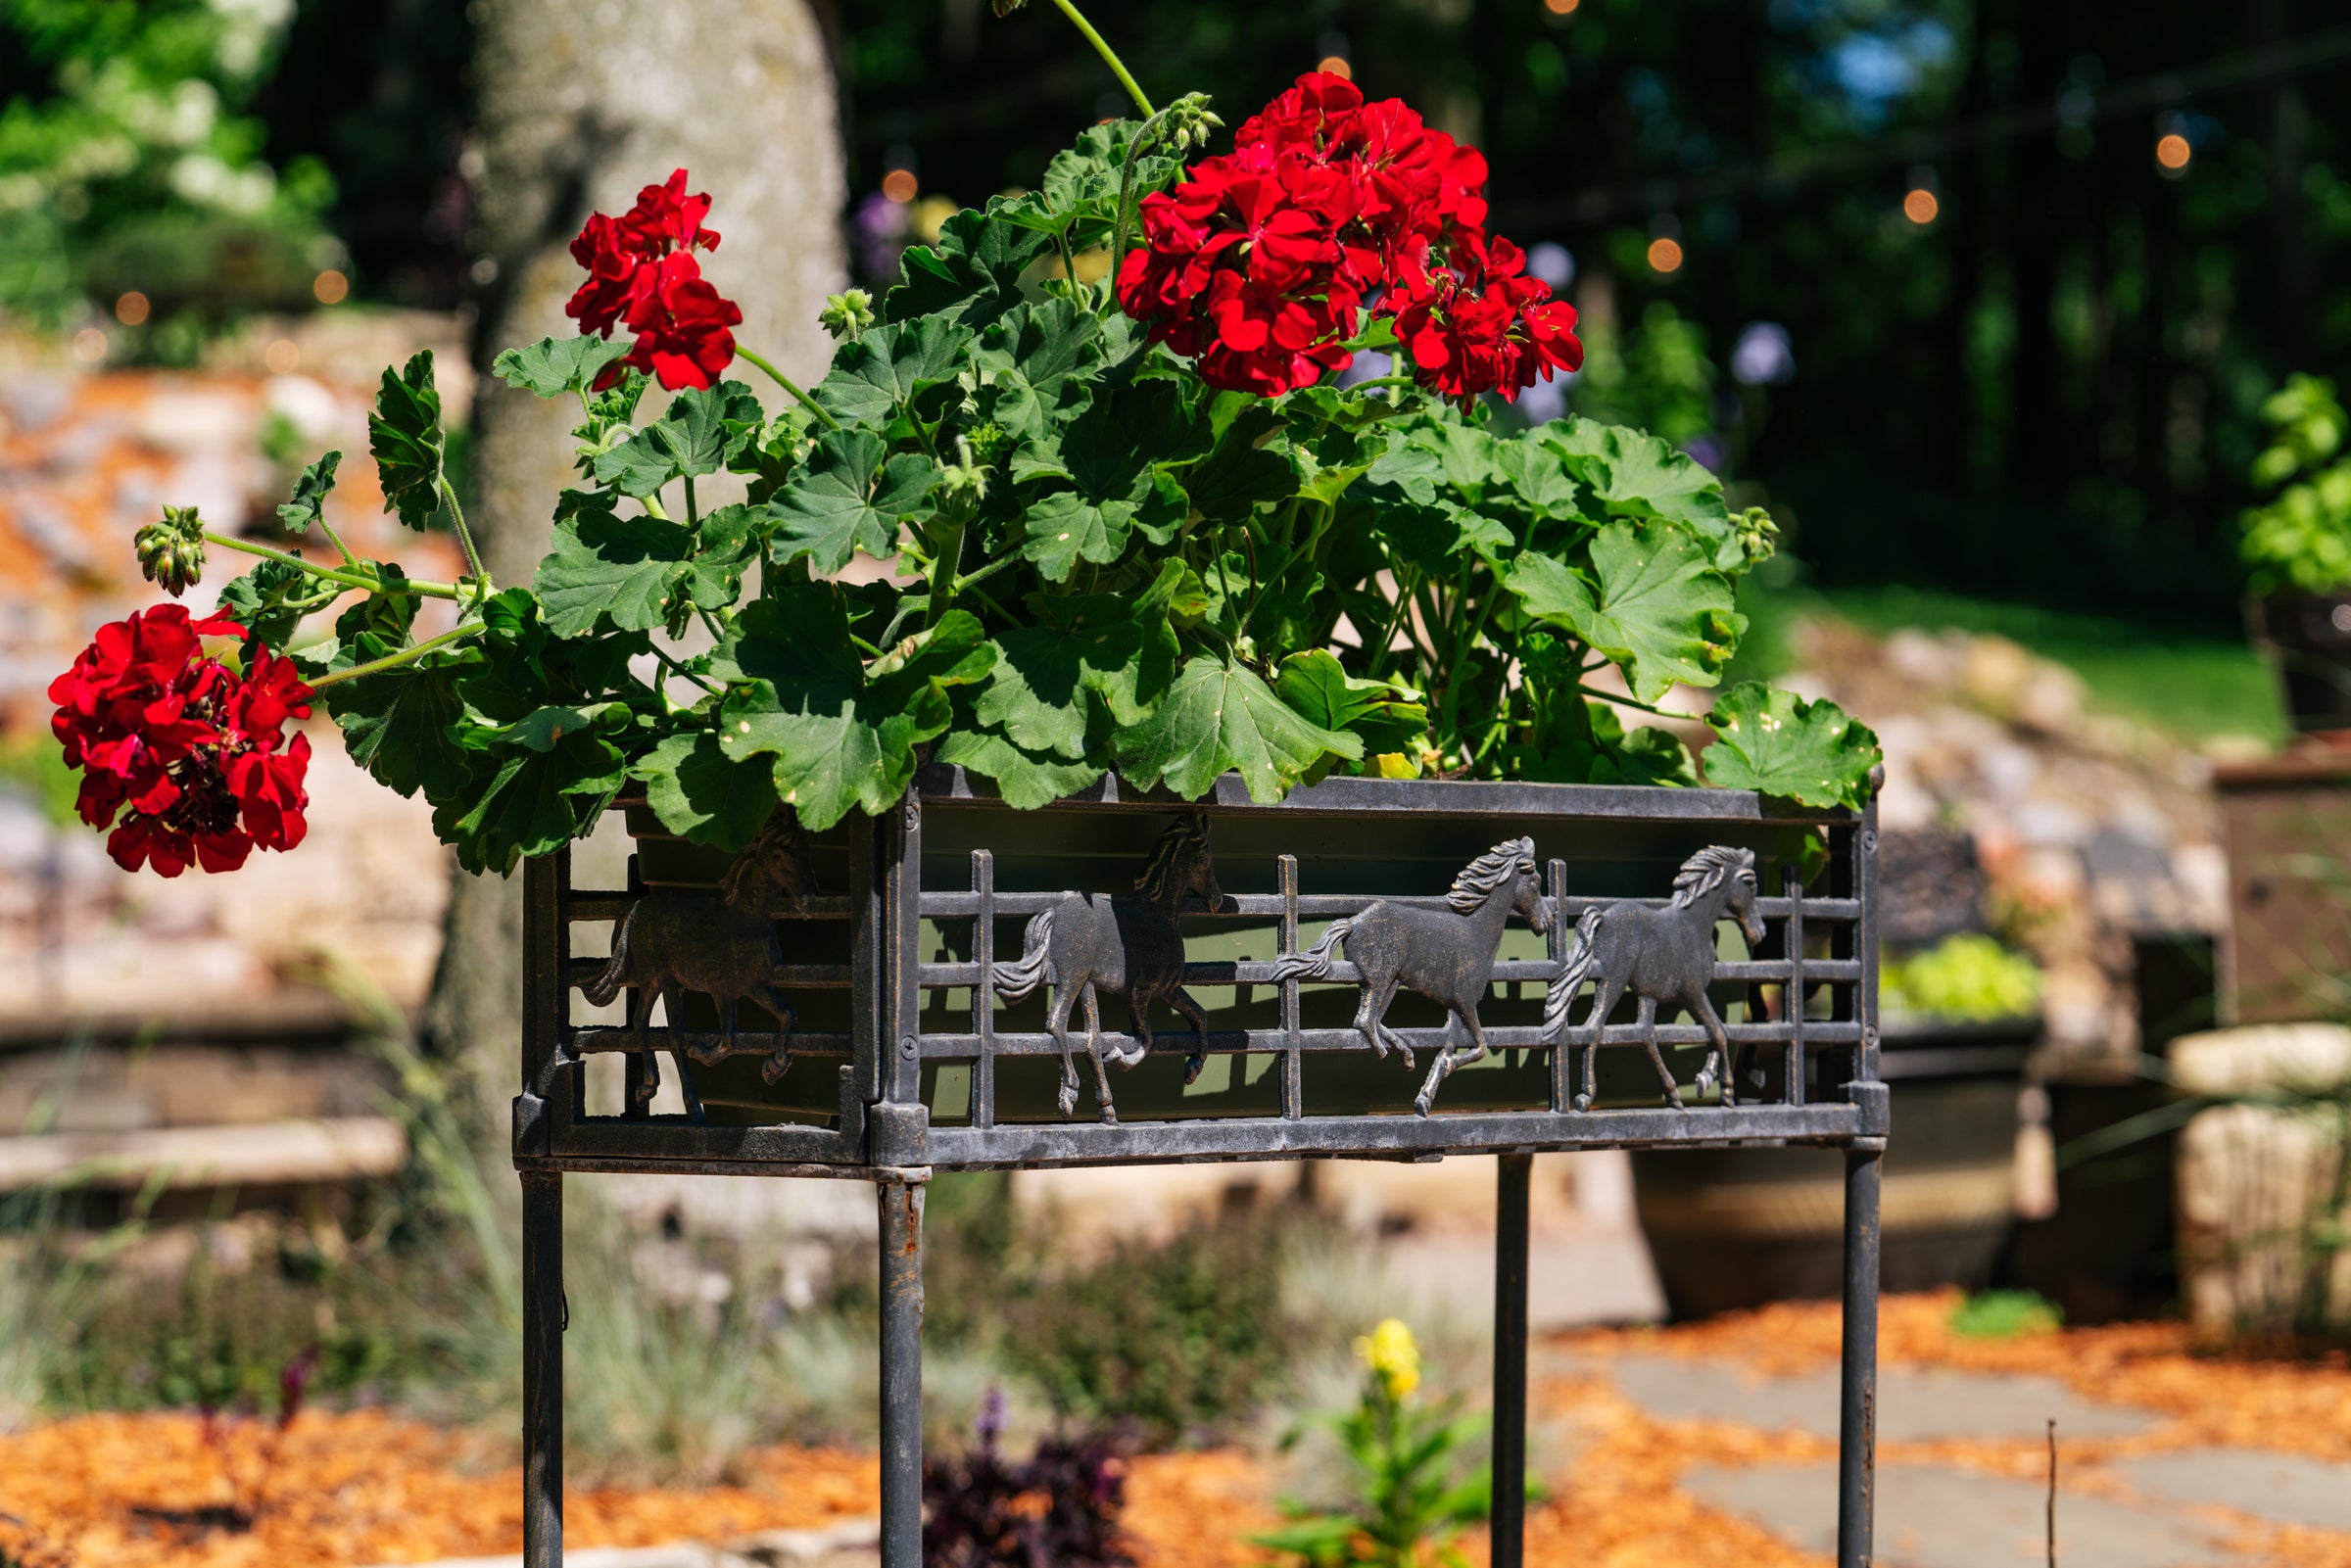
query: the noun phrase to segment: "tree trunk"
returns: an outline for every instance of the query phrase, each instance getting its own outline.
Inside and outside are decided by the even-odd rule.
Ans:
[[[715,198],[710,223],[723,237],[703,273],[744,311],[736,336],[800,379],[821,376],[832,347],[815,320],[826,294],[843,286],[838,218],[845,198],[833,70],[825,39],[806,0],[488,0],[477,33],[479,253],[495,267],[482,297],[474,359],[484,372],[500,348],[576,332],[562,308],[581,276],[567,247],[589,211],[625,212],[641,186],[687,167],[693,190]],[[521,910],[518,881],[456,874],[444,951],[424,1023],[436,1053],[468,1066],[484,1110],[493,1114],[509,1092],[520,1023]],[[572,400],[540,400],[482,374],[473,407],[469,515],[494,579],[526,584],[548,545],[556,495],[574,481],[569,429],[579,421]],[[667,400],[656,388],[645,409],[656,414]]]

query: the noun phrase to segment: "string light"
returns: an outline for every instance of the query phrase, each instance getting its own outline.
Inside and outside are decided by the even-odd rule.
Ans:
[[[888,170],[884,176],[881,186],[882,192],[887,199],[901,206],[911,202],[919,191],[919,181],[912,170],[901,167]]]
[[[1333,54],[1324,57],[1318,62],[1317,71],[1336,75],[1344,79],[1352,80],[1352,71],[1350,63],[1344,56]]]
[[[2156,144],[2155,155],[2157,163],[2166,170],[2178,171],[2185,168],[2192,158],[2192,147],[2183,135],[2174,132],[2163,135]]]
[[[1647,259],[1654,271],[1662,274],[1669,274],[1679,269],[1683,262],[1683,250],[1678,241],[1670,237],[1658,237],[1650,243],[1647,253]]]
[[[1922,227],[1932,223],[1939,216],[1940,205],[1938,199],[1932,191],[1923,187],[1910,189],[1903,199],[1902,214],[1913,223]]]

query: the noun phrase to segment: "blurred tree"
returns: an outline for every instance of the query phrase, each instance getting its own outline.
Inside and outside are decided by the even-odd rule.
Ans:
[[[474,280],[480,296],[469,516],[495,580],[528,582],[550,540],[553,499],[571,483],[576,405],[512,390],[485,372],[499,348],[578,332],[562,308],[582,277],[567,246],[590,211],[625,212],[641,187],[685,166],[695,189],[714,196],[710,224],[723,238],[704,272],[744,309],[738,339],[810,383],[822,376],[832,345],[816,322],[826,294],[842,286],[839,231],[828,218],[844,207],[832,61],[806,0],[618,0],[589,8],[558,0],[476,0],[474,74],[479,106]],[[520,1023],[520,901],[518,884],[456,873],[445,948],[425,1024],[439,1052],[474,1064],[487,1107],[502,1106],[510,1089]]]

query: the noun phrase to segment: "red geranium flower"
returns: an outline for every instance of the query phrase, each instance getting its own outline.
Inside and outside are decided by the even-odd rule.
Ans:
[[[1445,396],[1463,400],[1491,391],[1513,403],[1523,389],[1559,370],[1577,371],[1584,353],[1572,331],[1577,313],[1541,280],[1523,275],[1524,255],[1508,240],[1463,234],[1454,244],[1455,262],[1409,288],[1396,314],[1397,332],[1422,385]]]
[[[693,251],[717,249],[720,234],[701,226],[711,205],[709,196],[686,194],[687,171],[680,168],[664,184],[644,186],[633,209],[618,217],[593,213],[571,244],[571,255],[590,274],[564,308],[585,332],[609,338],[615,325],[623,323],[639,338],[630,356],[600,378],[600,388],[617,380],[624,364],[654,373],[667,389],[710,386],[735,356],[730,327],[742,320],[740,309],[701,279]]]
[[[1127,258],[1117,281],[1122,306],[1215,386],[1276,396],[1353,362],[1344,343],[1357,332],[1360,309],[1396,319],[1421,385],[1459,399],[1493,391],[1512,400],[1536,379],[1582,364],[1573,309],[1527,276],[1517,247],[1486,235],[1485,162],[1395,99],[1367,103],[1352,82],[1331,72],[1304,74],[1238,129],[1235,152],[1192,166],[1181,185],[1143,200],[1143,246]]]
[[[654,375],[666,390],[711,387],[736,355],[731,328],[744,320],[740,309],[699,276],[698,262],[682,251],[639,269],[639,296],[631,306],[626,323],[637,336],[632,352],[621,362]]]
[[[83,771],[76,810],[93,827],[116,825],[107,848],[126,871],[146,865],[170,878],[196,863],[211,872],[241,867],[254,846],[291,850],[306,834],[308,736],[283,735],[286,720],[309,717],[312,692],[288,659],[259,649],[242,677],[202,651],[202,638],[243,636],[244,628],[225,614],[195,622],[178,604],[162,604],[106,626],[48,691],[58,706],[51,723],[70,766]]]

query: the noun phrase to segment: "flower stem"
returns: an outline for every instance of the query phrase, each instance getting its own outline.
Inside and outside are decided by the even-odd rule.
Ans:
[[[202,536],[207,544],[293,565],[317,578],[351,588],[373,592],[381,589],[381,582],[371,577],[319,565],[290,552],[206,530]],[[454,599],[460,595],[455,585],[411,579],[405,587],[422,595]]]
[[[376,660],[332,672],[309,684],[313,690],[339,682],[387,670],[417,661],[427,654],[486,631],[486,622],[472,620],[426,641]]]
[[[736,349],[737,355],[764,372],[818,418],[826,427],[837,430],[841,428],[838,419],[813,400],[809,394],[793,382],[772,363],[749,350],[738,345]]]
[[[1639,700],[1628,693],[1613,692],[1582,686],[1579,682],[1575,689],[1581,694],[1604,702],[1627,705],[1662,717],[1693,722],[1704,723],[1704,716],[1665,709],[1656,705]]]
[[[655,644],[650,646],[653,656],[673,673],[695,685],[707,693],[713,695],[722,695],[721,689],[711,685]]]
[[[1054,4],[1074,24],[1094,48],[1128,91],[1143,117],[1147,119],[1156,113],[1153,106],[1116,53],[1070,0],[1054,0]]]
[[[458,499],[444,470],[437,480],[437,489],[450,512],[455,531],[460,543],[478,592],[488,590],[489,579],[469,531]]]
[[[957,578],[953,586],[953,594],[958,596],[964,591],[1012,566],[1019,564],[1025,557],[1014,553],[1005,555],[976,571]]]

